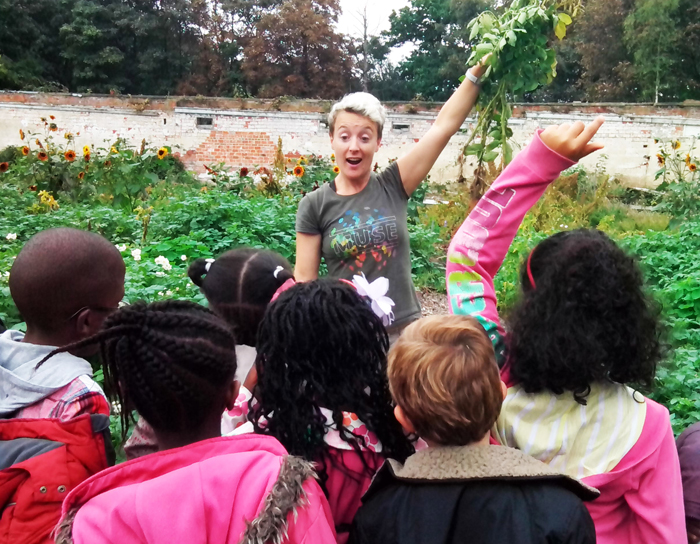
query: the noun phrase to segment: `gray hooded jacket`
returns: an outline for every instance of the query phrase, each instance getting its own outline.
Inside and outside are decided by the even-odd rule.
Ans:
[[[56,347],[22,343],[24,334],[18,331],[6,330],[0,337],[0,418],[11,418],[15,412],[38,402],[67,385],[76,378],[83,375],[92,376],[92,369],[90,363],[84,359],[65,353],[57,354],[37,369],[36,365]]]

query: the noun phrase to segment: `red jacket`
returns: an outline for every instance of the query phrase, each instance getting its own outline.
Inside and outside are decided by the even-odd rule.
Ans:
[[[107,446],[111,447],[111,442],[106,443],[104,431],[109,431],[109,417],[84,415],[64,422],[57,419],[9,419],[0,421],[0,544],[33,544],[53,542],[51,533],[59,520],[63,501],[70,491],[90,476],[108,467]]]

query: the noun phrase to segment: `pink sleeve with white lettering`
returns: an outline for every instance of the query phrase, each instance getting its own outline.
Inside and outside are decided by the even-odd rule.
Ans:
[[[499,319],[493,281],[526,214],[542,195],[550,183],[558,177],[561,172],[575,163],[548,148],[542,141],[538,130],[529,146],[519,153],[488,190],[454,236],[448,250],[446,278],[450,313],[471,315],[481,322],[493,343],[499,365],[504,364],[504,330]]]

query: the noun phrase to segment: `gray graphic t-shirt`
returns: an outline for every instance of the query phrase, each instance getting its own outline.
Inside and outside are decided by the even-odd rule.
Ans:
[[[328,267],[329,277],[351,280],[353,276],[364,273],[370,283],[381,275],[389,279],[389,290],[387,294],[394,302],[395,326],[400,326],[420,317],[420,307],[412,281],[409,238],[407,223],[407,199],[396,161],[378,175],[372,173],[366,187],[357,194],[348,196],[338,195],[333,186],[326,184],[319,189],[306,195],[299,204],[296,220],[296,232],[308,234],[320,234],[322,238],[321,253]]]

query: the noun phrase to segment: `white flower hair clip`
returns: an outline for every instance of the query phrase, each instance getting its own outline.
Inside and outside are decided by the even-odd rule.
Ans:
[[[278,267],[274,270],[273,274],[275,278],[276,279],[277,279],[280,272],[284,270],[284,267],[280,266],[276,266]]]
[[[206,259],[205,271],[207,274],[210,270],[211,266],[215,261],[215,259],[209,258],[210,259]]]
[[[371,299],[371,307],[374,312],[382,321],[384,325],[388,327],[394,320],[394,315],[392,308],[395,304],[393,300],[386,295],[389,288],[389,280],[384,277],[380,277],[369,283],[364,274],[353,276],[352,283],[360,295]]]

